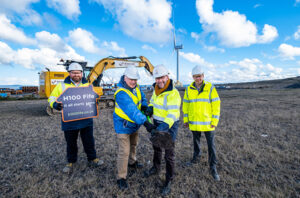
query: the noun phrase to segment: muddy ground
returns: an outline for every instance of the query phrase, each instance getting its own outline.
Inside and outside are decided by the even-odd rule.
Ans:
[[[278,90],[258,89],[252,90],[220,90],[219,94],[222,101],[222,106],[220,122],[216,132],[216,144],[218,159],[217,167],[221,178],[221,182],[214,182],[209,173],[207,158],[207,149],[205,138],[201,139],[203,151],[200,164],[189,167],[184,166],[192,156],[192,133],[183,127],[181,122],[176,145],[176,176],[170,197],[300,197],[300,89],[282,89]],[[65,175],[61,171],[65,164],[65,142],[63,134],[60,128],[60,115],[49,117],[45,112],[46,100],[34,100],[30,101],[0,101],[0,126],[1,130],[0,143],[0,197],[159,197],[160,188],[163,183],[165,170],[158,176],[147,179],[143,178],[143,170],[151,167],[151,161],[153,153],[147,132],[143,127],[139,130],[140,136],[137,159],[144,164],[144,168],[131,176],[128,180],[130,189],[126,191],[120,191],[116,185],[116,162],[117,150],[116,137],[113,127],[112,115],[113,109],[102,109],[99,118],[94,119],[94,132],[97,154],[106,163],[102,168],[93,169],[86,166],[86,158],[79,140],[79,158],[74,171],[72,175]]]

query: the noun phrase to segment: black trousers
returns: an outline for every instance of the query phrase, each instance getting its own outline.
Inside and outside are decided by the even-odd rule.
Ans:
[[[214,136],[215,132],[213,131],[206,132],[192,131],[193,135],[193,139],[194,151],[193,158],[196,158],[201,156],[201,147],[200,142],[201,134],[204,133],[206,138],[208,149],[208,159],[209,165],[211,169],[215,169],[216,167],[217,162],[215,145],[214,140]]]
[[[95,143],[93,135],[93,126],[89,126],[78,130],[70,130],[64,131],[65,139],[67,143],[67,159],[68,163],[74,163],[77,161],[77,157],[78,149],[77,144],[78,134],[80,133],[81,138],[85,153],[87,154],[87,157],[88,161],[94,160],[96,157]]]
[[[166,182],[173,180],[174,176],[175,168],[175,147],[170,148],[172,149],[165,149],[165,153],[166,169]],[[162,158],[162,152],[163,152],[162,148],[153,146],[154,152],[153,162],[153,166],[159,171],[160,171],[160,169]]]

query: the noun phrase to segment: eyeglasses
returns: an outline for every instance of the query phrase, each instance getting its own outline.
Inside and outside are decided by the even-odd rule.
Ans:
[[[83,73],[81,72],[75,72],[71,71],[70,73],[73,75],[79,75]]]

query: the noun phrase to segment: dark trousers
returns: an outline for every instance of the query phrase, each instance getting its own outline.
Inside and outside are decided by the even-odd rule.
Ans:
[[[171,149],[165,149],[165,153],[166,169],[166,182],[170,181],[172,180],[174,176],[175,162],[175,150],[173,146]],[[153,165],[159,172],[162,159],[162,148],[153,146],[154,152],[153,163]]]
[[[201,152],[200,143],[201,134],[204,133],[206,138],[208,149],[208,157],[209,165],[211,169],[215,169],[216,167],[217,162],[215,145],[214,142],[214,131],[205,132],[193,131],[192,130],[193,135],[193,139],[194,151],[193,158],[196,158],[201,156]]]
[[[78,130],[70,130],[64,131],[65,139],[67,143],[67,159],[68,163],[74,163],[77,161],[77,157],[78,149],[77,144],[78,134],[80,133],[81,138],[85,153],[87,154],[87,157],[88,161],[94,160],[96,157],[95,143],[93,135],[93,126],[89,126]]]

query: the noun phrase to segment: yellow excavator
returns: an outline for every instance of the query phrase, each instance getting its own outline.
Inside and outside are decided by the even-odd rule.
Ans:
[[[114,100],[113,93],[114,93],[113,89],[104,89],[100,84],[105,70],[119,68],[125,68],[129,66],[143,67],[152,75],[153,70],[154,68],[150,61],[146,57],[142,56],[136,57],[138,56],[126,57],[115,57],[112,56],[105,58],[96,63],[94,67],[88,67],[86,62],[71,60],[66,60],[68,61],[61,60],[61,63],[58,65],[63,65],[68,71],[68,67],[71,63],[76,62],[80,64],[83,68],[83,76],[87,78],[88,82],[94,86],[94,89],[97,94],[100,95],[100,108],[107,107],[114,107]],[[39,76],[39,96],[42,98],[48,98],[55,86],[59,83],[64,81],[64,79],[70,74],[67,72],[63,72],[51,71],[46,67],[46,71],[41,72]],[[53,115],[56,110],[52,109],[48,104],[46,111],[48,115]]]

